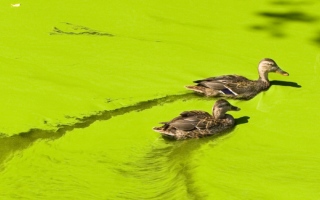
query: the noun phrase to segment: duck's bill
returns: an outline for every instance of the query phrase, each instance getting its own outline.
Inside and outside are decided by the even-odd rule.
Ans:
[[[233,111],[237,111],[241,110],[239,107],[231,106],[231,110]]]
[[[289,74],[288,73],[284,71],[279,68],[276,72],[277,73],[285,76],[289,76]]]

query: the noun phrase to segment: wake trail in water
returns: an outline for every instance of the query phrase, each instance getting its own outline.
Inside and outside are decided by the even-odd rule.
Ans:
[[[137,103],[137,104],[112,110],[101,111],[93,115],[81,118],[77,118],[78,122],[70,125],[59,125],[56,130],[47,130],[37,129],[37,128],[8,137],[3,136],[0,139],[0,165],[6,159],[8,155],[18,150],[22,150],[30,146],[34,142],[40,139],[57,139],[63,136],[67,132],[74,130],[74,129],[85,128],[89,127],[92,124],[97,121],[109,120],[113,117],[119,116],[133,111],[137,112],[152,108],[153,107],[165,104],[174,102],[178,100],[186,101],[192,99],[207,99],[192,93],[186,93],[188,94],[173,95],[162,97],[163,98],[154,99]],[[212,100],[211,98],[206,100]]]

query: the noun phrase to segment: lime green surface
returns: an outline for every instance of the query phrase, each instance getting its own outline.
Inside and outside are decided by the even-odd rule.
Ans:
[[[320,159],[318,114],[320,110],[319,102],[320,32],[320,3],[316,1],[144,1],[53,1],[49,2],[37,1],[12,2],[5,0],[0,2],[1,25],[0,73],[0,122],[0,189],[1,199],[98,199],[318,199],[320,195]],[[215,137],[183,141],[166,141],[151,129],[159,122],[169,120],[185,110],[205,110],[209,112],[216,99],[200,98],[182,86],[191,84],[193,80],[226,74],[238,74],[256,80],[258,62],[265,57],[273,58],[281,68],[289,73],[289,78],[271,73],[268,79],[282,81],[249,101],[229,101],[242,110],[231,114],[237,119],[248,118],[247,122],[240,123],[232,132]],[[21,3],[21,7],[9,7],[14,3]]]

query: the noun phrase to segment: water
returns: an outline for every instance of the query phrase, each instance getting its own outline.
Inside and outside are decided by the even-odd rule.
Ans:
[[[7,19],[1,26],[3,32],[0,58],[1,68],[0,83],[1,91],[0,188],[1,199],[317,199],[319,195],[319,126],[317,122],[319,110],[317,90],[318,86],[319,48],[318,17],[319,3],[315,1],[251,1],[245,2],[223,1],[193,1],[183,2],[161,1],[144,1],[90,2],[84,1],[26,2],[15,8],[9,7],[12,2],[2,1],[0,11]],[[186,110],[204,110],[209,112],[216,99],[204,98],[186,90],[183,86],[191,84],[193,80],[226,74],[240,74],[252,79],[257,78],[257,64],[264,57],[272,57],[291,76],[285,77],[271,73],[272,87],[249,101],[230,100],[231,104],[241,108],[241,112],[231,112],[238,124],[232,131],[212,137],[182,141],[167,141],[151,129],[159,122],[169,120]]]

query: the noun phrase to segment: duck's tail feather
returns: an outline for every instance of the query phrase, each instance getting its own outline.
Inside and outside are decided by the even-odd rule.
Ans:
[[[152,129],[157,132],[162,133],[164,133],[163,127],[153,127]]]
[[[186,87],[186,88],[197,92],[204,93],[205,93],[205,88],[200,86],[194,85],[189,85],[184,87]]]
[[[153,127],[152,129],[155,131],[160,133],[165,136],[174,137],[175,135],[171,133],[169,133],[162,128],[164,127]]]
[[[199,83],[205,80],[195,80],[197,81],[193,81],[193,83]]]

